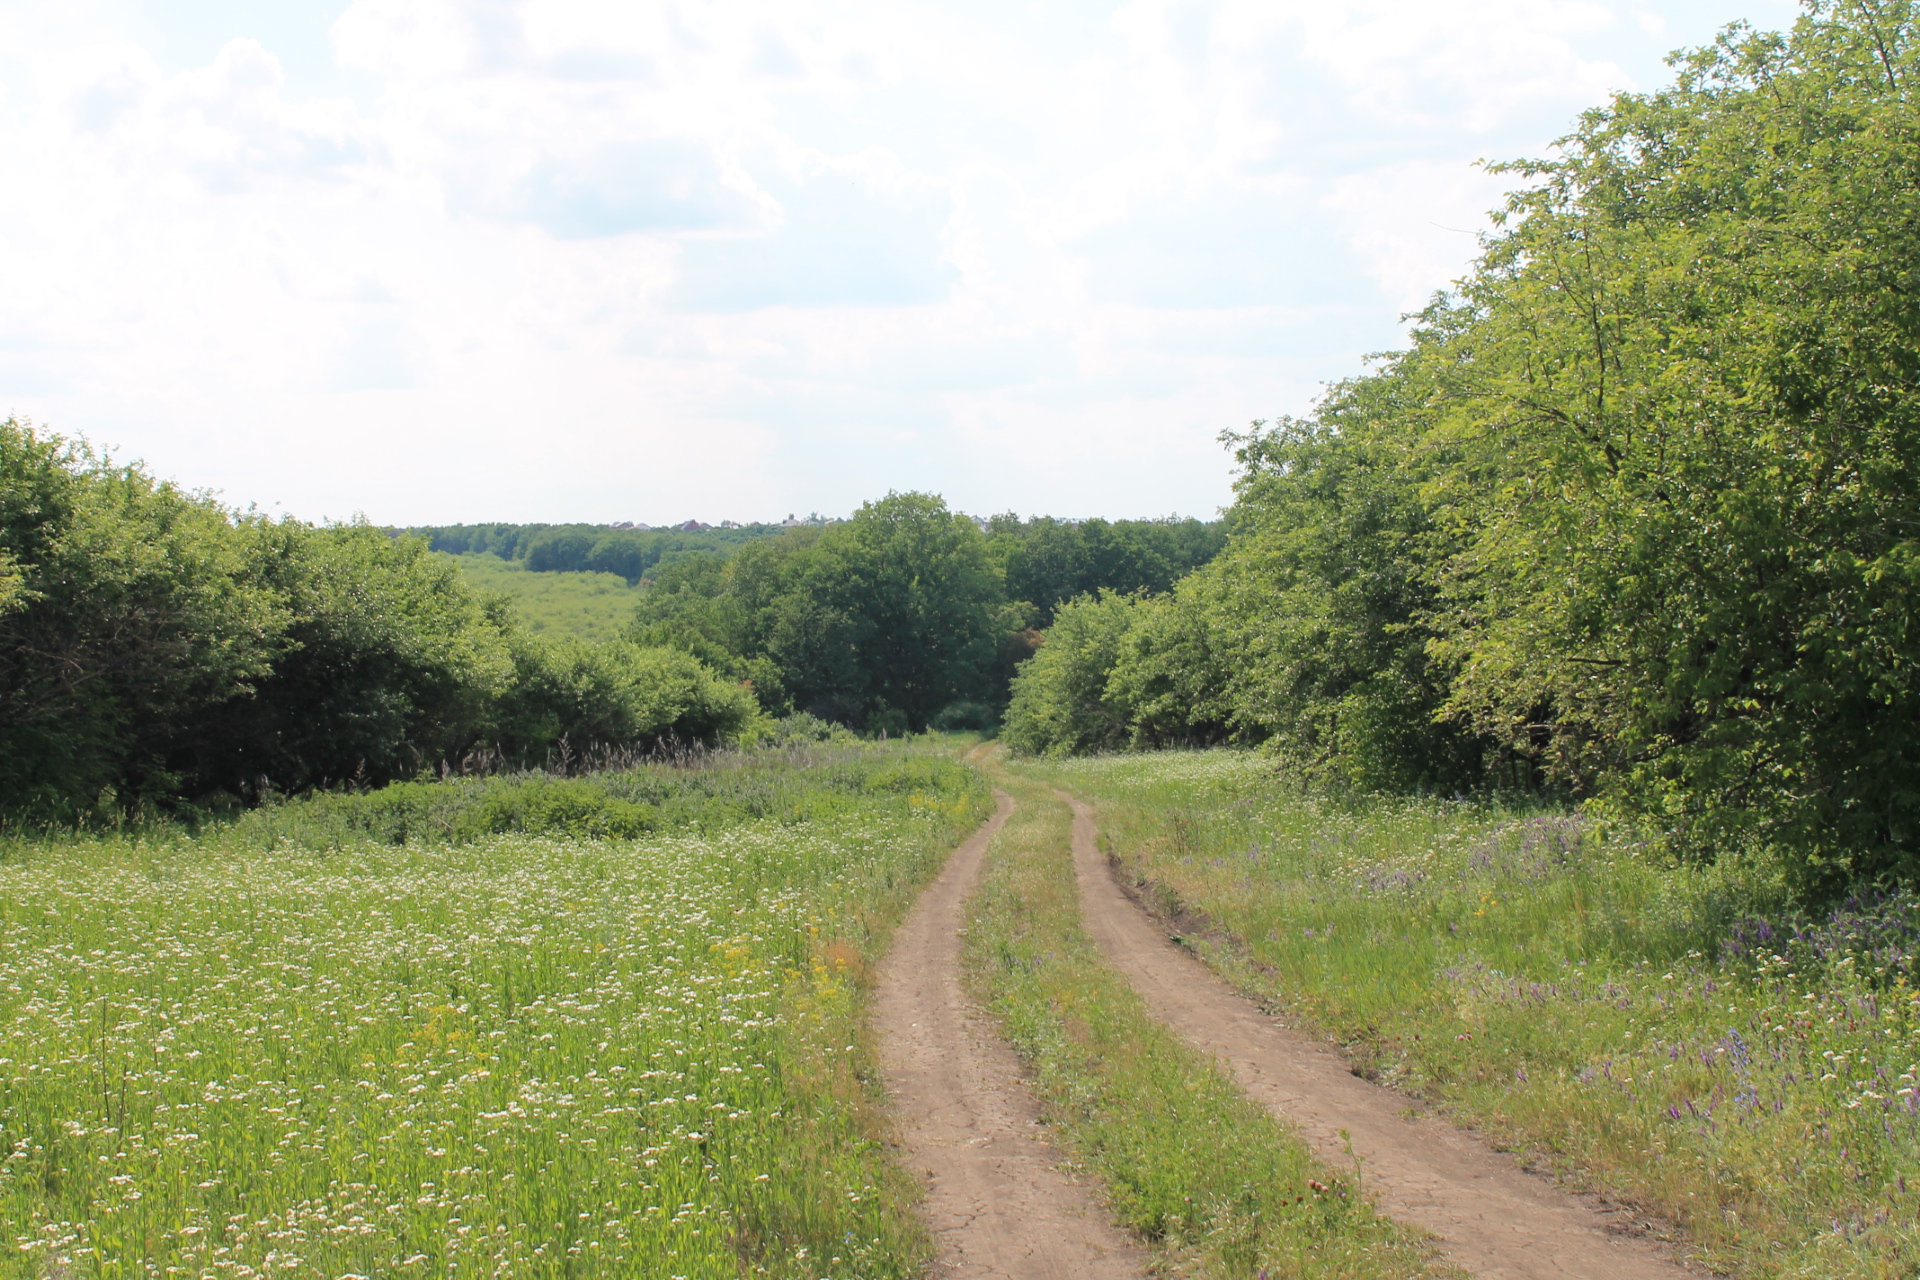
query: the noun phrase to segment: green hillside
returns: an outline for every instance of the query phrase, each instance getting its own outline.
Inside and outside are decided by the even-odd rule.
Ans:
[[[524,561],[507,561],[487,553],[446,557],[458,564],[466,581],[478,591],[509,596],[528,631],[542,635],[571,635],[590,640],[612,639],[632,617],[639,591],[617,574],[590,571],[536,573],[528,570]]]

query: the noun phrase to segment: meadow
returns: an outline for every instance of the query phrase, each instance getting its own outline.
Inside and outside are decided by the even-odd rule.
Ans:
[[[1786,912],[1778,871],[1763,865],[1682,866],[1657,858],[1635,835],[1547,805],[1403,798],[1338,801],[1301,792],[1256,754],[1216,750],[1022,764],[1018,769],[1096,802],[1104,840],[1140,889],[1214,966],[1273,1008],[1342,1042],[1365,1074],[1417,1094],[1580,1187],[1608,1192],[1681,1229],[1701,1264],[1745,1277],[1887,1277],[1913,1274],[1920,1260],[1920,1022],[1914,983],[1920,912],[1911,896],[1856,901],[1811,919]]]
[[[919,886],[987,807],[978,776],[938,749],[838,747],[713,756],[696,767],[651,766],[600,779],[565,780],[567,803],[506,805],[517,820],[474,827],[390,822],[394,808],[446,813],[483,805],[490,792],[549,795],[560,782],[526,778],[414,786],[407,803],[343,795],[274,806],[217,829],[15,841],[0,849],[0,1217],[9,1235],[0,1273],[24,1276],[738,1276],[875,1277],[917,1275],[928,1246],[910,1208],[917,1190],[883,1158],[859,1016],[864,967]],[[614,793],[652,795],[648,831],[637,838],[591,834],[646,802]],[[434,808],[422,796],[443,784],[454,800]]]
[[[532,572],[523,561],[502,559],[491,554],[480,553],[449,557],[458,565],[467,584],[476,591],[507,596],[529,633],[551,637],[567,635],[595,641],[614,639],[632,620],[640,591],[617,574],[605,572]]]

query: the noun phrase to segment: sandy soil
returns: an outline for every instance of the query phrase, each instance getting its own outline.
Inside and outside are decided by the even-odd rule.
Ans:
[[[939,1248],[935,1277],[1029,1280],[1138,1280],[1145,1275],[1145,1255],[1109,1219],[1096,1194],[1058,1170],[1058,1152],[1046,1143],[1037,1105],[1023,1081],[1019,1060],[961,988],[959,936],[965,903],[979,881],[988,843],[1014,808],[1004,791],[996,815],[959,848],[895,935],[890,955],[880,968],[873,1015],[905,1164],[926,1177],[928,1190],[923,1212]]]
[[[1225,1061],[1248,1094],[1298,1130],[1327,1164],[1352,1168],[1345,1132],[1360,1163],[1364,1191],[1384,1214],[1432,1232],[1448,1259],[1477,1277],[1511,1280],[1678,1280],[1689,1275],[1654,1243],[1634,1234],[1638,1221],[1561,1191],[1449,1123],[1411,1113],[1412,1099],[1358,1078],[1333,1048],[1285,1029],[1168,937],[1163,928],[1123,892],[1097,845],[1090,808],[1064,795],[1074,809],[1073,854],[1087,930],[1160,1018],[1189,1042]]]

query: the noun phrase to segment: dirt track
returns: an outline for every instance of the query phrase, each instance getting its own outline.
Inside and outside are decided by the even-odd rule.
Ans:
[[[1447,1258],[1476,1277],[1503,1280],[1681,1280],[1689,1274],[1648,1241],[1625,1233],[1633,1223],[1560,1191],[1445,1121],[1405,1118],[1409,1099],[1358,1078],[1331,1048],[1286,1030],[1167,937],[1148,915],[1123,893],[1099,848],[1089,807],[1064,796],[1074,809],[1073,854],[1087,930],[1162,1020],[1190,1043],[1227,1062],[1246,1093],[1296,1128],[1325,1162],[1350,1169],[1343,1129],[1361,1161],[1364,1190],[1383,1213],[1433,1233]]]
[[[1013,810],[1011,798],[998,792],[998,813],[960,847],[896,933],[890,954],[879,970],[874,1012],[887,1086],[893,1100],[907,1167],[927,1177],[924,1214],[939,1248],[935,1276],[1016,1280],[1137,1280],[1144,1275],[1144,1256],[1110,1221],[1096,1194],[1059,1173],[1056,1152],[1037,1135],[1038,1107],[1022,1080],[1019,1061],[960,987],[960,935],[964,906],[980,878],[988,843]]]

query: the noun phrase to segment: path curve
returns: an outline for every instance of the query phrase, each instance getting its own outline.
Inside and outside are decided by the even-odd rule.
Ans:
[[[988,844],[1013,811],[1011,796],[996,791],[997,811],[954,855],[896,932],[889,955],[880,967],[873,1010],[882,1066],[893,1105],[905,1165],[928,1180],[923,1213],[940,1251],[933,1274],[946,1280],[1143,1280],[1143,1254],[1109,1219],[1093,1190],[1068,1180],[1057,1167],[1058,1154],[1035,1133],[1040,1110],[1023,1080],[1019,1060],[960,986],[960,938],[965,906],[980,879]]]
[[[1442,1119],[1407,1118],[1408,1098],[1357,1077],[1334,1049],[1282,1027],[1164,933],[1152,918],[1125,894],[1098,848],[1091,808],[1073,797],[1058,793],[1073,808],[1072,850],[1086,928],[1159,1018],[1190,1043],[1226,1062],[1247,1094],[1299,1131],[1322,1160],[1337,1167],[1350,1166],[1343,1129],[1361,1161],[1363,1189],[1383,1214],[1430,1231],[1449,1260],[1484,1280],[1681,1280],[1690,1275],[1647,1239],[1627,1234],[1631,1219],[1605,1212],[1556,1188]]]

